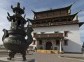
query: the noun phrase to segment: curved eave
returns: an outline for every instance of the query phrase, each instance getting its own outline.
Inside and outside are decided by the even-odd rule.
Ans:
[[[67,7],[65,7],[69,10],[72,6],[72,4]]]
[[[77,13],[70,15],[66,16],[54,17],[48,18],[36,19],[32,21],[37,21],[50,19],[62,18],[71,18],[72,19],[71,22],[78,13]]]
[[[68,25],[79,24],[77,21],[71,22],[73,21],[69,22],[64,22],[58,23],[54,23],[48,24],[50,23],[44,24],[32,24],[32,27],[35,27],[33,28],[38,27],[46,27],[53,26],[57,26]]]
[[[35,15],[36,13],[34,10],[31,10]]]
[[[32,13],[37,14],[42,13],[55,11],[60,10],[69,10],[72,6],[72,4],[68,6],[63,8],[53,9],[48,10],[44,11],[35,12],[35,11]]]
[[[84,23],[84,22],[79,22],[79,27],[81,27]]]
[[[59,24],[55,24],[54,22],[53,26],[51,23],[51,25],[47,24],[46,25],[42,24],[44,25],[39,25],[39,23],[36,27],[35,25],[33,26],[32,24],[32,27],[35,27],[33,28],[38,27],[45,27],[54,26],[58,26],[67,25],[71,25],[78,24],[80,28],[84,23],[84,22],[80,22],[74,21],[75,22],[71,22],[65,23],[66,22]]]
[[[29,19],[27,19],[27,21],[30,21],[31,23],[35,20]]]

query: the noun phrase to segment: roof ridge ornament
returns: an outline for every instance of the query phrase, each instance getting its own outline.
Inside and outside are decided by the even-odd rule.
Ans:
[[[18,2],[16,7],[13,7],[13,5],[11,5],[11,9],[12,9],[14,13],[18,14],[22,14],[20,15],[24,14],[25,7],[21,8],[20,7],[20,3]]]
[[[20,7],[20,3],[18,1],[17,6],[19,9]]]

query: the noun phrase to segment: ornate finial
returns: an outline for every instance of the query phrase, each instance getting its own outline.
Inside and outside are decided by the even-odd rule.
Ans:
[[[10,15],[7,11],[8,16],[10,16]]]
[[[20,3],[18,1],[17,6],[19,9],[20,7]]]
[[[25,7],[23,7],[23,10],[25,10]]]
[[[25,7],[22,8],[24,9],[20,8],[20,3],[18,2],[16,7],[13,7],[11,4],[11,7],[13,11],[15,14],[14,13],[11,17],[10,14],[7,12],[8,15],[7,18],[9,21],[14,23],[15,21],[15,24],[17,20],[17,24],[15,25],[19,26],[24,27],[25,22],[26,24],[25,16],[26,16],[25,14],[23,18],[22,15],[23,13],[24,15],[24,11]],[[12,25],[13,25],[13,24],[12,23]]]
[[[12,10],[13,8],[13,6],[11,5]]]
[[[22,8],[24,9],[20,8],[20,3],[18,1],[17,6],[18,7],[13,7],[11,4],[11,7],[12,9],[15,14],[21,14],[19,15],[24,14],[25,7]]]
[[[8,15],[7,18],[10,22],[11,21],[11,17],[9,13],[7,12]]]

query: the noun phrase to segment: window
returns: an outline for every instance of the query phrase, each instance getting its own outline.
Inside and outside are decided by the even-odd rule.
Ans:
[[[41,34],[44,34],[46,32],[41,32]]]
[[[66,19],[62,19],[62,21],[68,21]]]
[[[55,31],[54,33],[59,33],[59,31]]]
[[[39,45],[42,45],[42,40],[39,40]]]
[[[71,14],[71,10],[68,10],[68,14]]]
[[[35,37],[37,33],[33,33],[33,37]]]
[[[35,35],[38,33],[33,33]]]
[[[68,20],[69,21],[71,21],[70,17]]]
[[[67,46],[68,44],[68,40],[64,40],[64,45]]]
[[[58,40],[56,40],[56,45],[60,45],[60,41]]]
[[[64,31],[64,36],[67,37],[68,37],[68,31]]]

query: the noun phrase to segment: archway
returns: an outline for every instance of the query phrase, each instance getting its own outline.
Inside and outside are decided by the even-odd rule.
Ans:
[[[46,42],[46,50],[51,50],[52,48],[52,43],[50,42]]]

